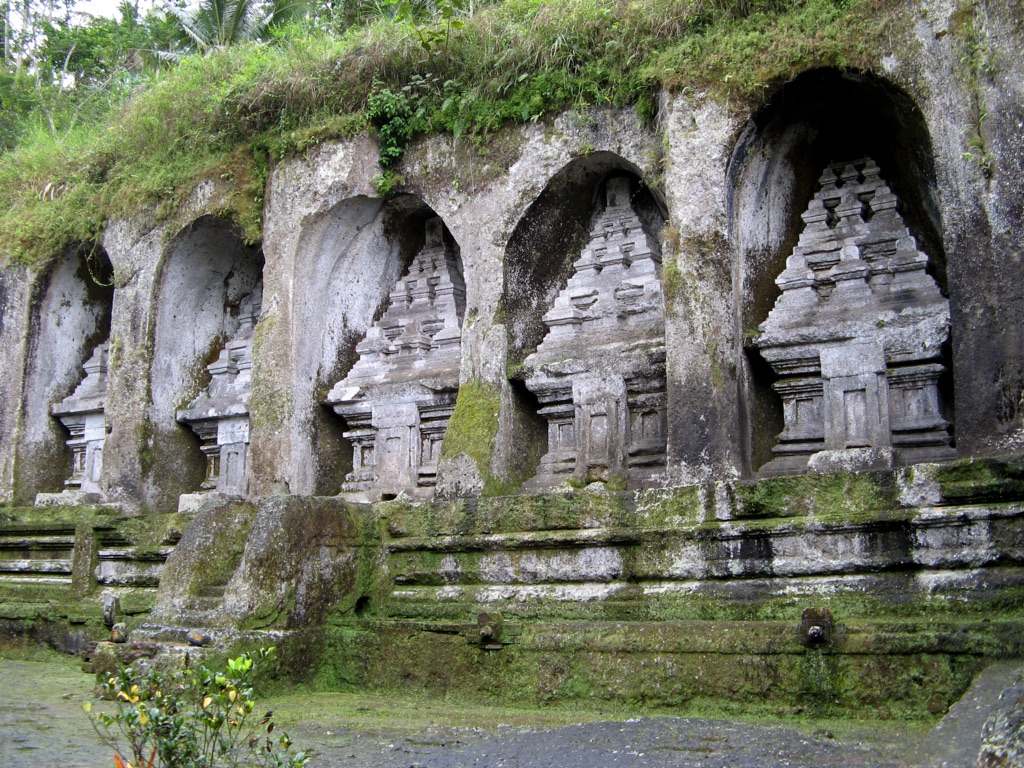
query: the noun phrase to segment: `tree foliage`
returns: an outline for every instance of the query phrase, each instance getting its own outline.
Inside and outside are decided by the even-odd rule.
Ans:
[[[59,140],[83,122],[94,124],[102,121],[129,96],[133,88],[164,66],[158,52],[176,46],[177,26],[160,11],[141,15],[138,6],[128,0],[121,3],[118,19],[32,11],[34,0],[23,0],[22,18],[34,19],[32,35],[13,37],[5,43],[18,52],[0,66],[0,151],[13,148],[25,137],[40,129]]]
[[[43,23],[42,30],[45,38],[38,50],[37,64],[55,79],[73,78],[72,82],[75,86],[94,85],[118,76],[135,76],[159,70],[163,60],[158,52],[173,49],[177,41],[177,26],[167,14],[155,12],[142,16],[137,6],[129,0],[124,0],[118,8],[119,18],[93,17],[82,23],[56,21]]]
[[[240,43],[265,39],[274,28],[305,16],[309,9],[306,0],[271,0],[267,3],[260,0],[202,0],[196,5],[184,8],[171,7],[170,11],[177,20],[191,48],[205,54],[213,50]]]

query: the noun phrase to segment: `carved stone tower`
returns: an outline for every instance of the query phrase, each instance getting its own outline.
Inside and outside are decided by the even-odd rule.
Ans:
[[[239,326],[235,335],[227,342],[217,358],[207,369],[211,375],[211,382],[188,407],[177,412],[177,421],[187,425],[198,435],[207,464],[206,475],[201,487],[203,491],[235,496],[246,495],[248,488],[248,448],[250,439],[249,401],[252,390],[252,349],[254,329],[260,315],[262,299],[262,283],[258,283],[252,294],[241,301]],[[186,496],[181,499],[185,505],[197,499]]]
[[[820,178],[821,186],[802,218],[806,226],[776,283],[783,290],[754,343],[779,377],[774,387],[783,399],[784,428],[773,451],[777,457],[761,469],[762,474],[869,469],[952,457],[951,438],[940,406],[939,379],[943,372],[942,349],[949,336],[949,306],[934,279],[926,272],[928,256],[921,252],[898,211],[898,199],[880,177],[875,162],[868,159],[829,166]]]
[[[441,443],[457,397],[461,359],[462,322],[465,303],[465,286],[455,253],[446,244],[440,218],[427,221],[425,244],[391,292],[387,310],[355,348],[360,357],[347,376],[333,387],[324,402],[345,420],[353,450],[352,471],[346,478],[341,491],[361,499],[389,498],[403,492],[415,498],[428,498],[433,494]]]
[[[575,272],[543,319],[549,330],[536,352],[524,361],[530,372],[525,384],[540,399],[540,414],[548,421],[548,449],[529,488],[540,489],[554,486],[573,476],[581,481],[620,479],[635,488],[653,483],[664,469],[666,437],[664,318],[658,244],[647,235],[630,199],[630,179],[614,177],[606,185],[606,207],[594,224],[588,245],[574,264]]]
[[[61,494],[38,494],[36,504],[89,502],[98,500],[101,490],[100,485],[103,451],[106,436],[105,405],[107,394],[107,371],[109,342],[105,341],[97,346],[84,366],[86,376],[70,396],[52,406],[52,413],[70,433],[71,437],[66,443],[72,450],[72,474],[65,484],[68,490]]]

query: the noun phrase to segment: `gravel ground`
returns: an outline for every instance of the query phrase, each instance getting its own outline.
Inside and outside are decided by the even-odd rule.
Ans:
[[[836,735],[823,728],[805,732],[781,725],[670,718],[647,718],[544,727],[502,724],[487,728],[439,727],[420,717],[413,728],[354,726],[342,716],[326,714],[313,720],[303,720],[289,728],[294,743],[317,751],[310,768],[453,768],[459,766],[491,766],[495,768],[601,768],[605,767],[770,768],[794,767],[895,768],[908,763],[918,739],[888,728],[866,729],[860,732],[844,729]],[[92,679],[66,663],[0,660],[0,768],[36,768],[55,765],[64,768],[110,768],[113,764],[110,752],[100,745],[80,707],[91,696]],[[403,701],[400,706],[416,709],[416,702]]]
[[[622,722],[600,722],[541,729],[501,727],[491,730],[429,728],[422,732],[391,740],[386,732],[370,733],[341,730],[315,735],[306,728],[293,730],[296,742],[317,745],[318,766],[361,768],[455,768],[463,766],[492,766],[496,768],[601,768],[605,766],[658,768],[680,766],[691,768],[771,768],[792,767],[895,768],[905,764],[906,740],[899,737],[841,740],[822,734],[809,736],[787,727],[706,720],[663,718],[640,718]]]

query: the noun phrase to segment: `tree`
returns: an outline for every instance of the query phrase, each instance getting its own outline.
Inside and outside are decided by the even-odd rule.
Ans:
[[[205,54],[213,50],[239,43],[265,39],[273,28],[306,16],[309,4],[304,0],[211,0],[202,0],[198,5],[185,8],[169,8],[192,47]]]
[[[120,18],[116,20],[104,17],[89,18],[85,23],[45,22],[41,27],[46,39],[39,48],[37,56],[38,65],[52,73],[52,77],[66,85],[67,78],[72,77],[75,86],[96,84],[121,75],[134,76],[159,69],[164,59],[158,53],[174,47],[178,30],[172,18],[161,12],[150,11],[145,17],[141,16],[137,5],[129,0],[123,0],[118,9]]]
[[[103,119],[111,108],[123,102],[138,82],[164,65],[164,59],[157,54],[177,44],[178,27],[173,18],[154,10],[142,16],[135,1],[124,0],[119,7],[119,18],[94,17],[72,12],[72,0],[17,0],[16,12],[17,30],[4,40],[5,51],[12,50],[11,57],[0,64],[0,151],[11,149],[36,126],[42,127],[58,140],[81,123]]]

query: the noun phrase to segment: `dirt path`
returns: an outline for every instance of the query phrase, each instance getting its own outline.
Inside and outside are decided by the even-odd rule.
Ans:
[[[113,764],[108,751],[101,747],[91,726],[81,708],[83,701],[92,699],[92,678],[61,658],[52,662],[25,662],[0,659],[0,765],[4,768],[38,768],[53,766],[65,768],[110,768]]]
[[[821,726],[798,730],[787,725],[670,718],[639,718],[622,721],[592,721],[598,715],[546,711],[519,711],[335,694],[309,694],[267,699],[298,746],[315,748],[317,755],[310,768],[454,768],[464,766],[490,766],[494,768],[605,768],[665,768],[680,766],[691,768],[829,768],[896,768],[908,760],[921,733],[909,734],[896,727]],[[92,695],[92,679],[78,670],[71,660],[57,659],[46,663],[0,660],[0,768],[39,768],[46,765],[67,768],[111,768],[112,756],[98,742],[80,705]]]

